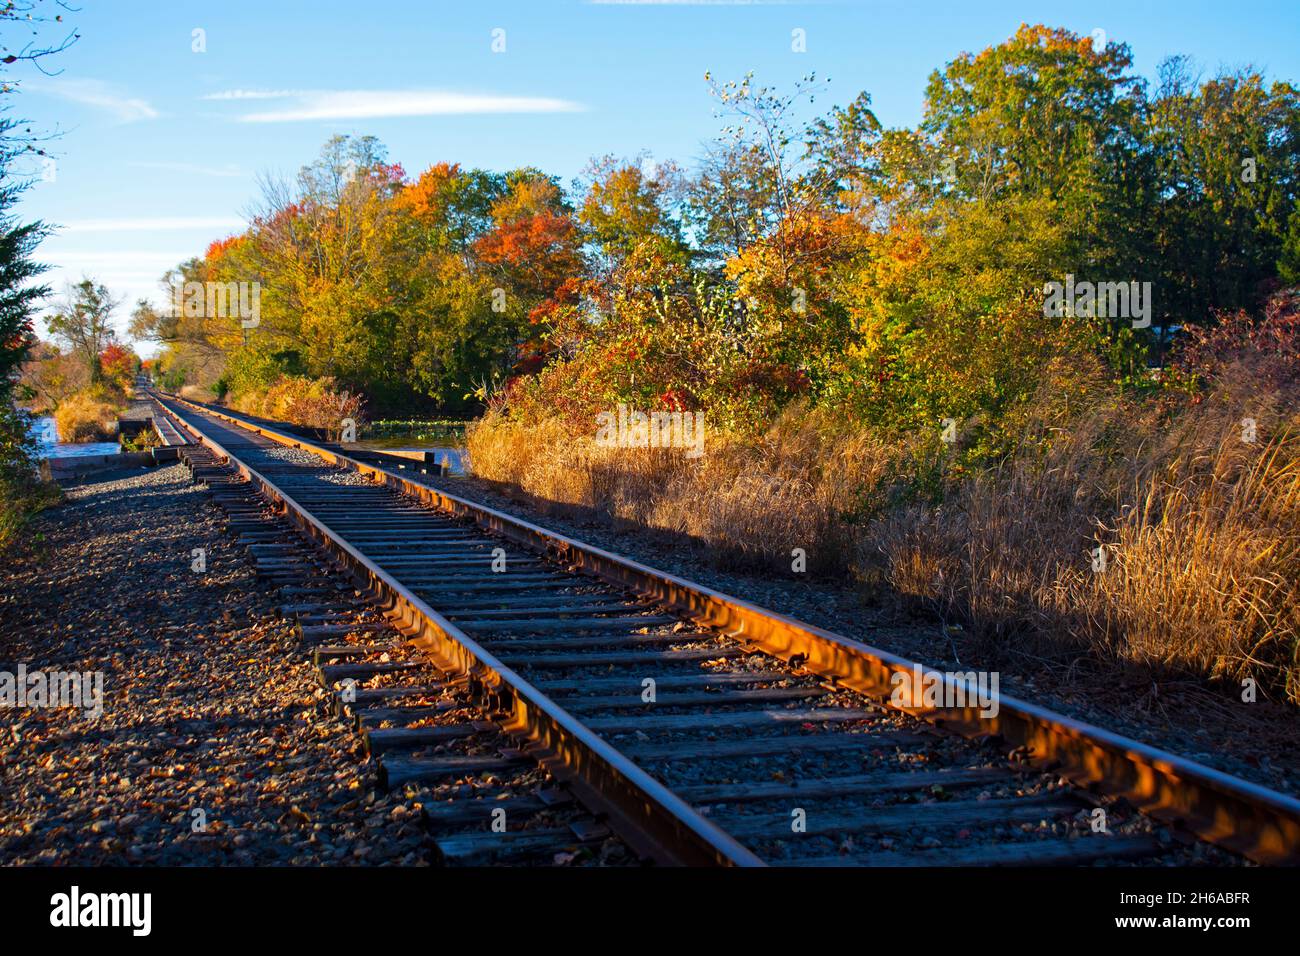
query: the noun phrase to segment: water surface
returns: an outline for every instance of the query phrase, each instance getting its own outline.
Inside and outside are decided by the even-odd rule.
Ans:
[[[363,448],[378,452],[397,451],[416,451],[433,452],[437,461],[442,462],[445,456],[451,474],[463,474],[463,449],[443,444],[398,438],[380,438],[378,439],[366,439],[355,443],[349,447]]]
[[[117,442],[66,443],[59,440],[54,418],[49,416],[33,419],[32,432],[36,436],[38,445],[38,458],[58,458],[113,454],[117,454],[121,450]]]

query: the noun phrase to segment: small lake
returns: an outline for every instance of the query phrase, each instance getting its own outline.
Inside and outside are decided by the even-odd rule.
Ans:
[[[416,451],[433,452],[437,461],[441,462],[445,458],[451,474],[464,475],[463,458],[463,448],[415,440],[395,438],[382,438],[380,439],[365,439],[348,446],[362,448],[380,452],[403,451]]]
[[[119,445],[115,442],[66,443],[58,440],[57,431],[54,418],[47,416],[33,419],[32,433],[36,436],[38,445],[38,458],[49,458],[80,457],[94,455],[115,454],[120,451]]]

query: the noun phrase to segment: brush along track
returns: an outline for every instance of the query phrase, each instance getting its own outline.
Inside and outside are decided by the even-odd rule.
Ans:
[[[462,678],[468,695],[504,717],[501,725],[590,812],[642,854],[677,863],[844,865],[1058,864],[1136,860],[1146,863],[1225,859],[1203,845],[1185,846],[1189,830],[1266,863],[1295,860],[1300,802],[1015,700],[1002,699],[999,717],[980,718],[975,707],[885,707],[892,672],[911,671],[912,663],[613,556],[268,428],[173,400],[168,407],[218,455],[230,455],[240,471],[367,591],[387,601],[387,612],[444,673]],[[368,731],[389,785],[435,779],[443,772],[434,712],[424,703],[410,712],[383,707],[383,724]],[[372,661],[355,676],[402,673],[392,662]],[[1162,827],[1134,810],[1133,804],[1174,825]]]

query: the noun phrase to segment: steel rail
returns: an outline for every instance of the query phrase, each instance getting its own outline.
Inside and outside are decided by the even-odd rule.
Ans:
[[[358,589],[366,589],[386,603],[387,610],[416,646],[426,652],[440,669],[475,680],[494,706],[510,715],[503,723],[504,730],[529,742],[539,752],[540,762],[559,779],[566,779],[586,805],[606,811],[611,826],[639,852],[669,864],[763,866],[763,861],[577,720],[329,528],[287,492],[212,438],[168,410],[174,422],[251,482],[266,497],[284,509],[285,516],[347,569]]]
[[[595,547],[483,505],[356,460],[298,436],[233,416],[211,407],[176,398],[180,404],[358,472],[447,513],[462,516],[530,550],[539,551],[673,608],[683,616],[733,637],[741,637],[763,651],[900,709],[968,736],[994,735],[1027,752],[1030,762],[1082,786],[1125,799],[1146,814],[1262,864],[1300,864],[1300,800],[1161,749],[1007,695],[999,695],[997,715],[983,716],[978,706],[896,705],[892,698],[898,673],[910,679],[919,670],[927,679],[947,683],[949,678],[932,668]]]

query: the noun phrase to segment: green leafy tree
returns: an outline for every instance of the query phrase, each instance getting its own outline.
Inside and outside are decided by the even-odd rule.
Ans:
[[[116,334],[112,324],[112,314],[120,303],[103,284],[87,278],[77,283],[70,284],[57,310],[46,318],[46,325],[53,337],[66,345],[70,352],[86,366],[92,384],[99,384],[104,379],[100,356],[107,346],[114,341]]]
[[[1141,271],[1157,277],[1160,306],[1166,323],[1207,323],[1216,311],[1258,307],[1275,277],[1287,278],[1295,241],[1297,200],[1300,196],[1300,93],[1288,83],[1265,84],[1259,73],[1249,69],[1222,73],[1205,82],[1197,80],[1187,59],[1174,58],[1161,64],[1161,83],[1146,112],[1146,135],[1153,169],[1155,202],[1144,204],[1152,223],[1148,242],[1139,258]]]

